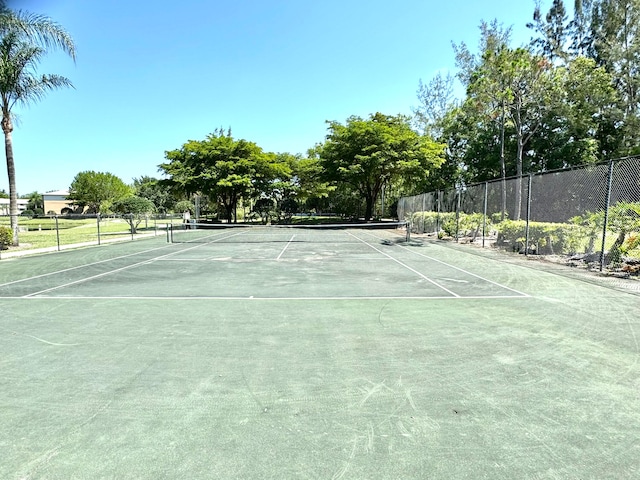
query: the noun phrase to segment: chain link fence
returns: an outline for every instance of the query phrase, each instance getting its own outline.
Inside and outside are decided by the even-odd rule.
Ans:
[[[17,215],[19,246],[11,246],[11,216],[3,214],[0,218],[0,259],[8,257],[25,252],[60,250],[75,246],[107,243],[115,241],[125,241],[150,236],[167,235],[169,224],[183,224],[182,216],[111,215],[70,215],[29,217],[21,215]],[[8,239],[2,240],[2,229],[8,234]]]
[[[609,268],[635,275],[640,269],[640,157],[631,157],[600,164],[487,182],[445,191],[437,191],[400,199],[398,205],[398,217],[410,222],[414,233],[434,235],[499,247],[526,254],[565,256],[569,262],[582,262],[590,268]]]

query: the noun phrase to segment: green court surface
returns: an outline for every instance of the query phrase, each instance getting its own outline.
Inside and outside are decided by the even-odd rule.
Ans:
[[[495,253],[413,238],[408,244],[399,230],[335,231],[323,236],[298,230],[234,229],[168,243],[164,237],[0,261],[0,479],[463,479],[640,479],[640,296],[532,262],[507,261]]]

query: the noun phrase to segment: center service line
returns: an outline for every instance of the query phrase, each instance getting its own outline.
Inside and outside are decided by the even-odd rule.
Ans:
[[[289,240],[280,253],[276,259],[278,262],[286,250],[293,241],[295,237],[295,233]]]
[[[385,256],[407,269],[441,289],[445,291],[458,299],[460,296],[429,278],[420,272],[407,265],[399,260],[384,252],[362,239],[358,237],[347,231],[347,233],[366,245]]]

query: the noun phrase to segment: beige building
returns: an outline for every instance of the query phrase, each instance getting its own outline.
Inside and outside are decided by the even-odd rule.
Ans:
[[[53,191],[42,194],[45,214],[50,214],[51,211],[54,214],[60,214],[69,213],[72,209],[71,202],[67,198],[69,191],[65,190],[60,190],[56,191]]]

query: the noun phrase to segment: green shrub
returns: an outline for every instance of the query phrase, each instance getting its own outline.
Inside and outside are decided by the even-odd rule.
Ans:
[[[478,235],[482,235],[483,224],[485,224],[485,216],[481,213],[476,213],[470,214],[460,213],[458,220],[458,236],[464,236],[476,238]],[[491,224],[490,219],[486,218],[486,227],[489,228]],[[455,221],[455,214],[454,216],[454,223]]]
[[[415,233],[436,233],[440,234],[444,229],[444,234],[451,236],[455,235],[455,213],[442,213],[425,211],[423,212],[414,212],[411,217],[412,228]]]
[[[186,210],[187,210],[192,214],[196,213],[195,212],[195,206],[191,201],[185,200],[183,200],[176,203],[174,210],[177,213],[182,213]]]
[[[529,248],[543,254],[560,254],[577,252],[586,241],[585,231],[581,226],[574,224],[535,222],[529,222]],[[506,220],[497,224],[498,234],[498,244],[511,246],[514,250],[523,250],[526,239],[526,222],[522,220]]]
[[[8,245],[12,244],[13,240],[13,233],[11,228],[4,226],[0,226],[0,249],[3,250],[8,248]]]
[[[592,212],[588,211],[583,214],[572,218],[570,222],[577,226],[586,240],[585,252],[590,253],[594,251],[597,240],[601,235],[604,223],[604,211],[596,212]]]
[[[433,212],[414,212],[411,218],[413,231],[419,233],[438,233],[440,238],[445,236],[454,237],[456,233],[460,236],[473,236],[474,238],[479,234],[481,234],[484,221],[484,215],[480,213],[466,214],[461,212],[456,219],[456,212],[450,212],[441,213]],[[487,226],[491,225],[491,221],[487,217],[486,224]]]
[[[630,254],[632,251],[640,249],[640,234],[631,234],[625,241],[621,248],[622,252],[626,255]]]
[[[455,212],[449,212],[441,215],[441,228],[445,236],[452,237],[456,236],[456,216]]]
[[[439,223],[438,216],[440,215],[436,212],[423,211],[419,212],[414,212],[411,217],[411,221],[414,233],[436,233],[438,229]]]

